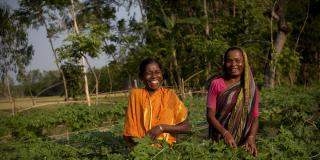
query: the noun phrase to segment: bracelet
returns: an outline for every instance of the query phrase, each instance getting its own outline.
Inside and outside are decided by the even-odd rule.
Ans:
[[[227,130],[223,133],[223,137],[225,137],[226,133],[227,135],[228,130]]]
[[[163,129],[161,125],[159,125],[159,127],[161,131],[162,133],[163,131]]]

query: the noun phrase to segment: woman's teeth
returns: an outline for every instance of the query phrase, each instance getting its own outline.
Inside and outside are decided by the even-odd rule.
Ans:
[[[153,84],[156,84],[160,81],[156,80],[149,81]]]

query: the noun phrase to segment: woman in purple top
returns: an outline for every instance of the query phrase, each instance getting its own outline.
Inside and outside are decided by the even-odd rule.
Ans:
[[[223,138],[226,143],[227,144],[235,148],[240,145],[244,145],[249,152],[255,156],[257,155],[257,148],[255,142],[256,135],[258,127],[258,119],[259,115],[258,106],[258,92],[249,66],[246,53],[240,47],[232,47],[227,50],[224,56],[224,72],[222,75],[217,77],[212,80],[208,91],[207,104],[207,118],[209,125],[209,137],[216,141]]]

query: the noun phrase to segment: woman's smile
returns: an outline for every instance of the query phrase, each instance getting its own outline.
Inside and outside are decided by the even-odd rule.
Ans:
[[[160,83],[160,81],[156,79],[154,80],[147,81],[148,86],[153,89],[155,89],[159,87]]]

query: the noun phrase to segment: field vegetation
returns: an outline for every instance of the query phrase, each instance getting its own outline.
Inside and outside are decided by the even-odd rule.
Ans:
[[[90,107],[80,104],[71,104],[58,107],[51,107],[31,109],[17,114],[14,116],[6,115],[1,117],[1,125],[0,130],[1,140],[0,151],[3,159],[200,159],[255,159],[242,148],[232,149],[225,145],[223,141],[215,142],[208,140],[207,135],[206,110],[205,105],[206,97],[195,95],[192,97],[189,96],[184,100],[189,109],[189,120],[192,124],[193,128],[192,134],[178,135],[178,142],[172,146],[169,146],[163,142],[154,142],[149,138],[137,139],[138,145],[133,148],[129,148],[125,143],[122,137],[122,130],[126,107],[126,97],[115,99],[112,102],[95,105]],[[257,136],[257,143],[259,153],[257,159],[320,159],[320,133],[319,129],[320,125],[319,111],[320,99],[320,87],[309,88],[295,87],[281,87],[273,90],[265,89],[260,92],[260,121],[259,132]],[[152,147],[152,143],[160,143],[163,147]]]

